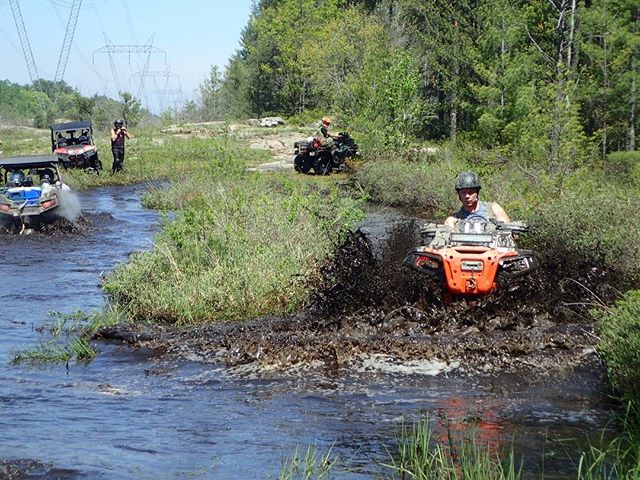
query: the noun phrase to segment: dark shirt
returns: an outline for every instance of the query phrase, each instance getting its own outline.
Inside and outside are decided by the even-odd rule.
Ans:
[[[116,147],[117,148],[124,148],[125,144],[125,135],[121,130],[117,135],[116,139],[115,140],[111,140],[111,144],[112,148]]]

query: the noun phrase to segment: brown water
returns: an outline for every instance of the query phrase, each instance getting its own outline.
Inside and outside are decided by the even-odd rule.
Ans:
[[[321,453],[331,449],[349,469],[336,469],[334,478],[375,478],[395,447],[395,437],[401,426],[428,415],[441,436],[444,418],[463,425],[475,424],[479,436],[495,447],[513,445],[532,477],[537,475],[544,455],[544,471],[563,477],[572,470],[571,459],[576,459],[577,445],[589,434],[598,434],[611,418],[598,371],[591,364],[576,370],[571,377],[534,379],[513,374],[468,374],[458,369],[448,372],[438,363],[398,364],[374,357],[365,369],[329,371],[300,370],[286,373],[226,369],[220,365],[159,356],[151,352],[118,344],[96,343],[100,355],[89,364],[36,367],[7,365],[13,348],[34,345],[47,338],[33,329],[49,319],[48,312],[101,309],[104,301],[99,285],[101,276],[133,251],[149,249],[158,221],[157,213],[141,208],[137,187],[95,189],[80,198],[90,232],[57,235],[1,236],[0,265],[0,329],[0,460],[0,476],[8,464],[16,471],[32,473],[22,478],[91,479],[277,478],[284,458],[290,457],[298,446],[316,445]],[[372,213],[364,228],[370,235],[381,237],[394,219],[394,213]]]

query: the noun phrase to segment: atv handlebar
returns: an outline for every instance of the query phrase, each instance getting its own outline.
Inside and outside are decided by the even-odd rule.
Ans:
[[[515,234],[525,233],[529,232],[529,227],[525,224],[521,222],[516,222],[508,223],[494,220],[490,222],[495,225],[497,230],[506,230],[510,231]],[[446,226],[443,224],[427,223],[420,228],[420,233],[424,235],[429,235],[434,233],[438,230]]]
[[[519,222],[510,223],[502,222],[496,222],[496,227],[501,230],[508,230],[516,234],[529,232],[529,228],[526,224]]]

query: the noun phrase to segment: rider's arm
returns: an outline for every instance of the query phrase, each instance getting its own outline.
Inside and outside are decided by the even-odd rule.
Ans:
[[[510,223],[511,221],[505,211],[500,205],[496,203],[492,203],[492,207],[493,213],[496,219],[496,220],[507,223]]]
[[[111,137],[112,141],[115,141],[117,138],[116,130],[115,129],[111,129]]]

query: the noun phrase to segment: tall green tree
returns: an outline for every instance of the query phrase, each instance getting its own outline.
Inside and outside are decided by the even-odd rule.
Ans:
[[[440,126],[446,126],[450,140],[455,141],[460,127],[460,121],[464,118],[466,101],[468,83],[475,75],[473,67],[477,53],[476,49],[477,25],[473,12],[478,3],[474,0],[429,0],[421,2],[410,0],[400,0],[398,6],[398,14],[406,31],[406,41],[420,54],[425,82],[425,95],[435,97],[441,105],[439,116]]]
[[[141,119],[143,114],[140,101],[134,97],[130,92],[119,92],[122,101],[121,114],[127,126],[133,127],[137,126]]]
[[[212,66],[207,79],[200,85],[199,90],[201,101],[201,119],[207,121],[216,120],[221,117],[220,92],[222,84],[222,75],[218,67],[215,65]]]
[[[76,118],[79,120],[91,120],[93,117],[93,113],[96,105],[97,99],[97,95],[90,97],[85,97],[76,92],[74,102]]]

